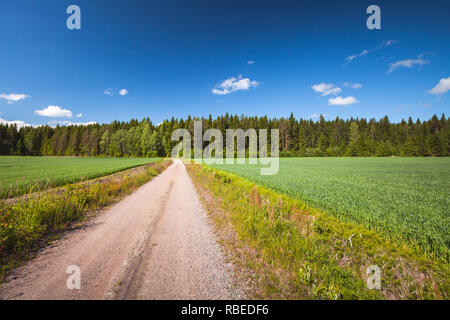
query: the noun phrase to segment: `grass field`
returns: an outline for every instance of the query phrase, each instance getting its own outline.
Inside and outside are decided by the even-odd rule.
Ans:
[[[385,232],[394,238],[406,239],[419,247],[426,252],[448,260],[450,243],[450,158],[282,158],[279,173],[273,176],[261,176],[257,165],[214,165],[220,169],[234,173],[274,190],[305,202],[310,206],[324,210],[338,217],[342,220],[360,223],[369,228]]]
[[[158,159],[142,158],[94,158],[72,157],[32,157],[10,156],[0,156],[0,199],[12,197],[47,188],[90,179],[114,173],[123,170],[156,161]]]

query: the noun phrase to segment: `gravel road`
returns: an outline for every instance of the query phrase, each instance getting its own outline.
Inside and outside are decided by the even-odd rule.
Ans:
[[[232,299],[239,298],[239,294],[232,287],[232,266],[225,262],[199,198],[182,162],[176,159],[173,164],[162,173],[117,204],[86,223],[80,228],[66,233],[60,240],[40,251],[35,258],[22,267],[16,269],[8,277],[7,282],[0,287],[0,299]],[[72,275],[65,272],[69,266],[78,266],[80,271],[81,289],[68,289],[67,280]]]

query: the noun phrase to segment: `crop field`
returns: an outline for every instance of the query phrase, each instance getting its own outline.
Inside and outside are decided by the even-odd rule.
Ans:
[[[406,240],[425,252],[446,260],[449,258],[450,236],[450,158],[281,158],[279,174],[271,176],[261,176],[258,165],[241,164],[229,165],[214,165],[214,167],[239,175],[259,184],[304,202],[311,206],[325,211],[338,217],[342,220],[360,223],[369,228],[382,231],[391,237]]]
[[[146,164],[158,160],[151,158],[94,158],[72,157],[36,157],[14,156],[0,156],[0,199],[8,198],[43,189],[99,177],[130,168]]]

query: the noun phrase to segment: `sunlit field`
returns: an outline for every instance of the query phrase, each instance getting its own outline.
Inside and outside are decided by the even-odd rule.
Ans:
[[[281,158],[279,174],[271,176],[261,176],[258,165],[215,165],[215,167],[237,174],[257,183],[294,198],[299,199],[314,207],[327,211],[343,220],[361,223],[369,228],[383,231],[393,237],[405,239],[417,245],[426,252],[448,259],[450,243],[450,179],[450,158]]]
[[[97,158],[75,157],[33,157],[11,156],[0,156],[0,198],[8,198],[39,190],[94,178],[114,173],[119,171],[157,161],[157,158]]]

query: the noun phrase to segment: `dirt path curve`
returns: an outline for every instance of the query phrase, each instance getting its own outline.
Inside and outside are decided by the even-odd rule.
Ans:
[[[224,260],[198,196],[182,162],[176,159],[173,164],[161,174],[107,211],[88,222],[80,229],[69,232],[55,244],[40,251],[35,258],[24,266],[13,271],[0,289],[0,299],[231,299],[238,298],[238,294],[232,288],[231,272],[232,266],[224,263]],[[81,273],[81,289],[67,289],[67,280],[71,275],[66,273],[67,268],[72,265],[78,266]]]

